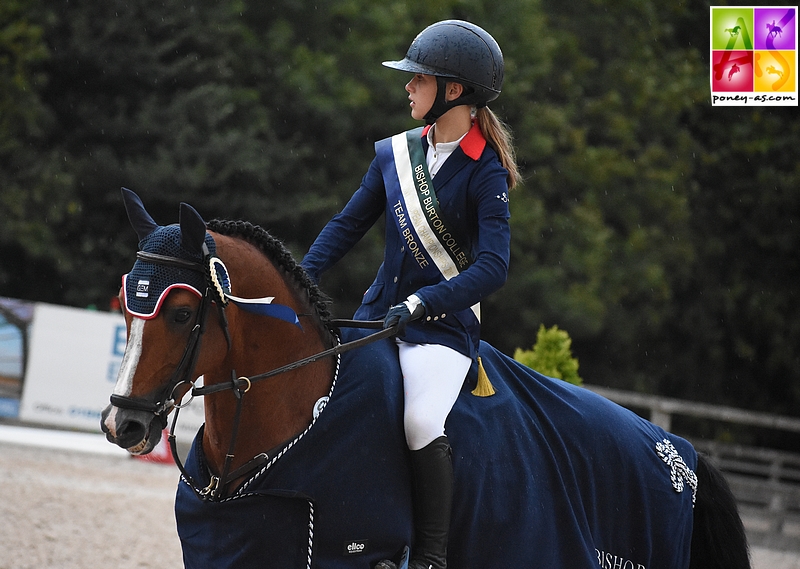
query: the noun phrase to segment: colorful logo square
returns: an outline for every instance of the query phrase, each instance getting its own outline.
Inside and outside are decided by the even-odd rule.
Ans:
[[[743,50],[737,51],[718,50],[713,52],[712,92],[744,92],[753,91],[753,51],[747,51]]]
[[[796,87],[790,79],[797,76],[795,62],[795,51],[784,51],[756,50],[754,54],[754,91],[761,92],[796,92]]]
[[[754,50],[797,50],[796,39],[796,25],[797,7],[789,8],[755,8],[754,13]]]
[[[752,35],[753,29],[753,8],[712,8],[711,19],[712,49],[719,50],[747,49],[752,51],[753,47]]]

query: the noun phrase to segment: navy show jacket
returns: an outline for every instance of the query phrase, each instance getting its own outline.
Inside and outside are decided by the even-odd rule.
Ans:
[[[507,171],[501,164],[495,151],[486,142],[476,123],[471,129],[434,177],[433,182],[442,213],[453,233],[459,236],[461,247],[471,252],[472,264],[449,281],[442,276],[425,276],[417,263],[395,221],[394,203],[387,203],[384,181],[378,159],[373,160],[358,189],[341,212],[334,216],[322,230],[301,263],[315,281],[349,251],[377,221],[383,212],[386,216],[384,260],[374,281],[364,295],[361,307],[356,311],[355,319],[382,320],[390,307],[415,294],[423,301],[427,312],[423,319],[409,324],[400,339],[413,343],[430,343],[446,345],[472,358],[476,355],[480,338],[477,326],[469,330],[470,308],[503,285],[507,277],[510,242]],[[425,128],[422,139],[423,149],[427,153],[428,145]]]

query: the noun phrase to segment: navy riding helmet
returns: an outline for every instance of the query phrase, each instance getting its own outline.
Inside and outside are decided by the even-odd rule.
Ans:
[[[427,124],[432,124],[440,116],[454,106],[463,105],[485,106],[500,94],[504,75],[504,60],[499,46],[490,34],[477,25],[461,20],[445,20],[430,25],[416,36],[402,61],[384,61],[383,66],[404,71],[436,76],[438,89],[436,100],[425,118]],[[444,88],[447,81],[454,81],[463,84],[466,90],[461,97],[449,102],[445,101]]]

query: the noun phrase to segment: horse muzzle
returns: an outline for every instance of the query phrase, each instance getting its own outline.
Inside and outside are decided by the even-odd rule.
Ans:
[[[101,429],[105,434],[108,441],[117,445],[126,450],[133,455],[145,455],[152,451],[160,441],[163,429],[161,417],[151,412],[121,408],[112,404],[106,407],[101,414]]]

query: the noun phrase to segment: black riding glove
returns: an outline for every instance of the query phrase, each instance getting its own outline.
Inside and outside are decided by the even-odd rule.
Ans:
[[[425,307],[421,300],[415,295],[411,295],[406,301],[390,308],[384,320],[383,328],[386,329],[397,325],[397,334],[403,334],[408,323],[424,316],[425,312]]]

